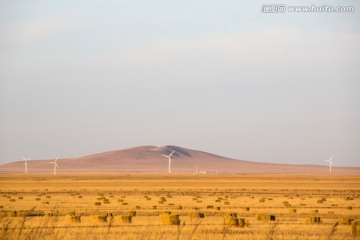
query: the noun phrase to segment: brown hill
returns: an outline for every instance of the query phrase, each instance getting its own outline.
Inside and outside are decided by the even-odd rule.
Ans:
[[[168,169],[168,159],[162,155],[168,155],[173,151],[175,151],[172,158],[172,173],[194,173],[197,164],[199,173],[228,173],[261,174],[329,174],[329,170],[327,166],[311,165],[301,165],[279,164],[263,163],[231,159],[200,151],[192,150],[175,146],[164,146],[160,147],[152,146],[141,146],[122,150],[110,151],[86,156],[78,158],[62,159],[58,160],[59,167],[57,170],[57,174],[66,173],[167,173]],[[54,167],[49,162],[54,160],[33,160],[28,163],[28,173],[52,173]],[[24,161],[19,161],[0,165],[0,173],[7,174],[24,172]],[[333,174],[342,175],[360,175],[360,167],[333,167]]]

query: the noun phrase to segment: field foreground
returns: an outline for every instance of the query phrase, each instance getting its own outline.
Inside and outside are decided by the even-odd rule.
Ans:
[[[357,239],[353,232],[355,220],[360,218],[360,177],[356,176],[262,175],[224,175],[208,174],[200,175],[156,174],[142,175],[138,174],[128,175],[0,175],[0,239],[109,239],[259,239]]]

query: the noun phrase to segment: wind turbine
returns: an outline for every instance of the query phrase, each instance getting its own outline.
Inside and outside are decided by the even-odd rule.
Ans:
[[[56,169],[59,167],[57,163],[58,159],[58,157],[57,157],[54,162],[50,162],[48,163],[54,164],[54,175],[56,175]]]
[[[324,161],[329,162],[329,172],[331,175],[331,169],[333,165],[333,154],[330,158],[330,159]]]
[[[25,166],[25,173],[29,172],[28,171],[28,168],[27,161],[31,160],[31,158],[27,158],[23,157],[24,162]]]
[[[171,157],[175,152],[176,151],[172,151],[170,155],[164,155],[164,154],[161,156],[167,157],[169,161],[169,167],[168,172],[171,173]]]

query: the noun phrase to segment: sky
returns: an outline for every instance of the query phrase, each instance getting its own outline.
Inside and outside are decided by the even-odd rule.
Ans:
[[[261,162],[326,165],[324,161],[334,154],[334,166],[360,166],[360,4],[356,1],[341,1],[341,6],[354,6],[354,12],[341,13],[327,12],[305,12],[262,13],[262,5],[284,3],[279,1],[195,0],[107,0],[49,1],[1,0],[0,5],[0,163],[19,161],[23,156],[34,159],[67,158],[142,145],[174,145],[208,152],[232,158]],[[339,6],[340,1],[290,1],[295,6]]]

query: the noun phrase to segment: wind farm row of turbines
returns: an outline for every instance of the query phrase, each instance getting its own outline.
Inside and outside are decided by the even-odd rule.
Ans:
[[[172,161],[171,157],[175,152],[176,151],[172,151],[171,154],[167,155],[161,155],[168,158],[168,172],[171,173],[172,173],[171,168],[171,159]],[[53,167],[54,171],[53,174],[56,175],[56,170],[59,166],[57,162],[58,160],[58,156],[53,162],[49,162],[49,163],[54,164],[54,169]],[[25,166],[25,173],[29,172],[28,171],[28,161],[32,160],[30,159],[32,158],[27,158],[23,157],[24,162]],[[197,163],[196,165],[196,174],[197,172]]]
[[[59,158],[58,157],[52,162],[48,162],[55,165],[54,166],[53,174],[56,175],[56,169],[59,167],[57,162]],[[25,173],[28,173],[28,161],[32,160],[32,158],[27,158],[23,157],[24,162],[25,166]]]
[[[168,158],[168,173],[172,173],[171,169],[172,155],[177,151],[173,151],[168,155],[163,154],[164,157]],[[58,157],[53,161],[48,163],[53,164],[54,164],[53,173],[55,175],[56,175],[56,171],[59,166],[57,162],[59,158]],[[329,171],[330,175],[332,172],[333,161],[333,154],[330,158],[330,159],[324,161],[329,163]],[[25,173],[28,173],[28,161],[32,160],[31,158],[27,158],[23,157],[24,162],[25,166]],[[196,163],[196,170],[195,172],[197,175],[198,171],[198,166]]]

